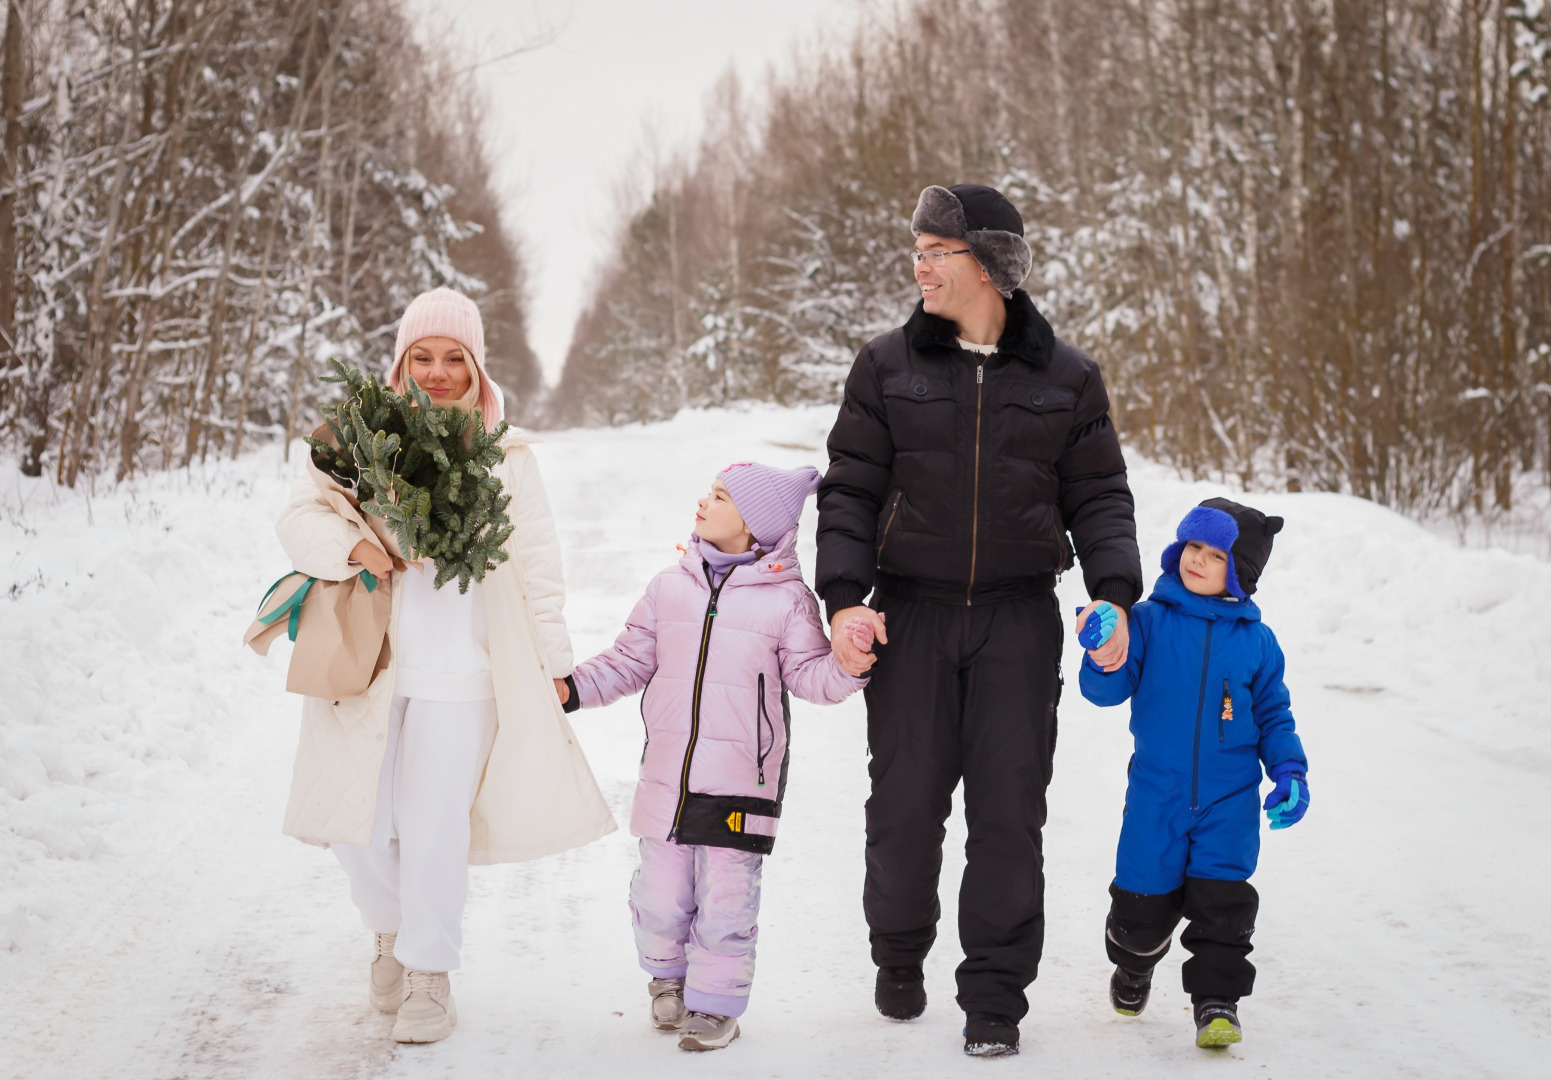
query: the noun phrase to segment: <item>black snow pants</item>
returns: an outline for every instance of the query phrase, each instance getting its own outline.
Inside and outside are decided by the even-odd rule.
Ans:
[[[1182,986],[1195,1002],[1207,998],[1235,1000],[1251,994],[1256,970],[1247,958],[1258,910],[1258,894],[1249,882],[1187,877],[1182,887],[1165,894],[1138,894],[1111,885],[1112,906],[1106,922],[1106,947],[1110,960],[1123,969],[1138,974],[1148,973],[1168,951],[1174,929],[1182,917],[1189,921],[1179,940],[1193,956],[1182,965]]]
[[[1051,588],[1053,578],[966,605],[963,596],[924,598],[906,582],[880,583],[872,605],[886,615],[888,638],[866,689],[871,789],[866,808],[866,871],[864,903],[874,961],[879,967],[921,965],[933,943],[940,914],[938,885],[945,829],[954,790],[962,777],[968,837],[959,901],[959,937],[966,957],[957,970],[958,1002],[963,1011],[996,1013],[1019,1021],[1029,1009],[1023,989],[1036,978],[1044,936],[1042,830],[1056,737],[1063,627]]]

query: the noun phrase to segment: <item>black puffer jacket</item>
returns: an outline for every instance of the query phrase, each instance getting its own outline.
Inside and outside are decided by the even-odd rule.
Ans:
[[[996,353],[986,358],[959,348],[955,324],[917,308],[905,326],[876,338],[861,350],[847,379],[843,404],[828,441],[830,466],[818,495],[817,588],[830,613],[862,602],[875,583],[877,572],[920,581],[945,594],[962,589],[966,602],[996,593],[996,586],[1069,569],[1075,548],[1090,596],[1128,607],[1141,595],[1142,579],[1132,503],[1119,439],[1108,418],[1109,401],[1097,365],[1078,349],[1057,339],[1024,290],[1007,301],[1007,322]]]

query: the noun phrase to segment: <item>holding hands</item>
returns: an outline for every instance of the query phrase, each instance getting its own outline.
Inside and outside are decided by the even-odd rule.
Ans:
[[[883,615],[863,605],[847,608],[835,613],[831,620],[831,646],[837,661],[842,670],[853,677],[859,677],[867,673],[877,660],[873,647],[874,642],[886,644],[888,640]]]
[[[843,631],[857,650],[864,652],[871,652],[875,639],[875,634],[872,622],[861,616],[851,616],[843,627]],[[879,619],[885,618],[880,614]]]
[[[375,545],[365,539],[355,545],[350,554],[350,561],[362,566],[369,572],[380,578],[386,578],[393,569],[393,559]],[[553,679],[554,687],[558,698],[562,705],[567,704],[570,694],[569,689],[563,679]]]
[[[1097,650],[1111,637],[1118,620],[1117,610],[1110,603],[1100,601],[1078,629],[1078,640],[1085,650]],[[1084,609],[1079,605],[1077,612],[1079,617]]]
[[[1125,610],[1106,601],[1092,601],[1078,612],[1076,626],[1077,639],[1087,653],[1087,661],[1106,674],[1115,671],[1124,665],[1128,657],[1129,645],[1128,617]]]

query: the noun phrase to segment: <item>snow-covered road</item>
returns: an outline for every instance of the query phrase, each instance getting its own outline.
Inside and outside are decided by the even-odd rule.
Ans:
[[[1047,834],[1048,943],[1018,1059],[991,1063],[962,1057],[952,978],[962,824],[951,826],[943,882],[944,931],[928,966],[929,1011],[907,1026],[877,1017],[860,899],[865,746],[861,697],[829,710],[794,702],[794,759],[780,846],[767,864],[758,977],[742,1038],[720,1054],[686,1056],[644,1022],[644,976],[635,968],[624,895],[635,854],[627,833],[537,864],[474,869],[455,1035],[437,1046],[397,1048],[363,993],[368,946],[332,856],[279,835],[299,705],[283,693],[284,651],[261,660],[238,645],[258,595],[285,569],[271,530],[289,475],[272,449],[202,471],[150,478],[92,500],[7,476],[0,484],[0,655],[0,982],[10,1023],[0,1049],[0,1076],[143,1078],[513,1076],[952,1076],[992,1071],[1070,1077],[1232,1075],[1266,1080],[1320,1077],[1514,1077],[1538,1074],[1551,1051],[1551,948],[1543,931],[1551,869],[1542,805],[1551,775],[1551,564],[1498,551],[1463,551],[1383,509],[1336,495],[1254,495],[1253,504],[1288,518],[1258,597],[1288,654],[1288,680],[1312,767],[1312,812],[1298,828],[1266,837],[1261,858],[1257,993],[1242,1005],[1246,1042],[1218,1055],[1195,1049],[1175,951],[1164,963],[1149,1013],[1131,1021],[1108,1010],[1102,928],[1129,747],[1124,710],[1097,711],[1076,695],[1071,652]],[[728,460],[820,465],[832,408],[689,413],[661,426],[555,433],[539,449],[565,548],[570,624],[581,657],[608,643],[651,574],[675,557],[697,497]],[[572,718],[618,818],[625,820],[641,739],[634,700]],[[1183,510],[1217,489],[1133,463],[1144,561],[1155,562]],[[805,519],[805,565],[811,582],[813,508]],[[1077,574],[1060,587],[1066,603],[1081,599]]]

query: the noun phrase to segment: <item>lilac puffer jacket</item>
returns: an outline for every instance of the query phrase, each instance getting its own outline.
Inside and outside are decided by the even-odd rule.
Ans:
[[[750,565],[736,565],[714,591],[694,536],[680,562],[655,576],[611,649],[580,664],[572,674],[582,708],[603,705],[645,688],[641,706],[647,736],[630,824],[636,836],[768,853],[773,846],[787,776],[789,724],[788,689],[802,699],[821,704],[836,704],[866,683],[840,670],[821,626],[816,599],[804,583],[795,557],[795,527],[771,554]]]

